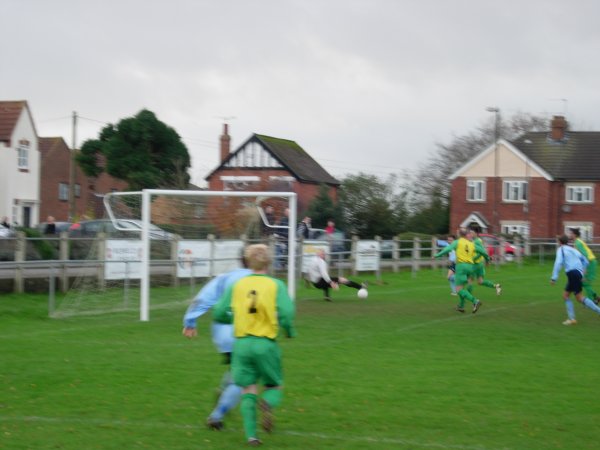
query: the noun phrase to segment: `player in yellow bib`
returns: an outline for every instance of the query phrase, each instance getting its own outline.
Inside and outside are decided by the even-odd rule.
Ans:
[[[474,267],[475,269],[474,259],[480,255],[487,259],[489,258],[484,248],[480,245],[473,242],[473,234],[472,230],[465,230],[461,229],[459,232],[459,238],[444,248],[433,257],[438,258],[449,253],[454,250],[456,254],[456,267],[455,282],[456,288],[459,298],[459,303],[455,309],[459,312],[464,313],[464,309],[465,299],[473,304],[472,312],[476,313],[481,305],[481,301],[475,298],[468,289],[469,280],[474,276]]]
[[[594,254],[584,241],[580,237],[580,232],[579,228],[569,228],[567,234],[568,238],[573,241],[573,246],[590,262],[586,268],[582,284],[586,294],[586,297],[592,300],[596,304],[598,304],[600,299],[591,284],[596,280],[597,266],[597,260]]]
[[[233,323],[235,340],[232,358],[232,373],[235,384],[242,387],[241,413],[248,445],[257,447],[262,443],[257,436],[256,423],[257,403],[262,413],[262,428],[269,433],[273,427],[273,419],[272,410],[281,403],[283,380],[280,349],[276,341],[280,328],[286,331],[288,337],[296,336],[293,324],[295,310],[294,305],[287,292],[287,288],[282,281],[266,275],[271,259],[268,247],[262,244],[248,246],[245,252],[246,263],[254,273],[241,279],[227,289],[215,307],[213,312],[215,321],[223,323]],[[257,385],[261,380],[265,388],[259,399]]]
[[[495,289],[497,295],[500,295],[502,290],[500,283],[496,283],[485,278],[486,274],[485,265],[486,265],[486,261],[483,256],[478,256],[474,258],[475,267],[474,272],[474,277],[479,285],[490,288]],[[479,244],[483,248],[485,248],[483,241],[480,237],[481,229],[478,225],[470,227],[474,233],[474,237],[473,239],[474,243]]]

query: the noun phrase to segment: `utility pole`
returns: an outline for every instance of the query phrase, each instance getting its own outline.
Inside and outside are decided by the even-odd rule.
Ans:
[[[493,233],[500,233],[500,228],[498,208],[499,197],[498,190],[498,186],[500,185],[499,174],[499,151],[498,147],[500,118],[500,108],[496,107],[487,107],[486,111],[494,113],[494,184],[493,201],[492,205],[493,209]]]
[[[77,145],[76,139],[77,123],[77,112],[73,111],[72,120],[72,145],[69,172],[69,220],[71,223],[74,219],[76,214],[75,201],[75,176],[76,172],[75,167],[76,162],[75,160]]]

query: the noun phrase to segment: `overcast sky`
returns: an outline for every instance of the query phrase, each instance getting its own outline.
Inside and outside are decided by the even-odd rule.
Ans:
[[[218,141],[224,117],[229,117],[233,150],[254,133],[294,140],[335,176],[362,171],[383,176],[423,164],[438,142],[449,142],[453,136],[468,133],[492,117],[484,108],[497,105],[506,117],[520,111],[540,115],[565,114],[574,129],[600,131],[600,2],[595,0],[413,1],[395,0],[103,0],[0,0],[0,100],[28,100],[40,136],[62,136],[72,145],[71,112],[81,115],[77,132],[78,147],[84,139],[95,138],[104,123],[115,123],[147,107],[181,135],[192,156],[192,182],[203,185],[205,175],[218,164]]]

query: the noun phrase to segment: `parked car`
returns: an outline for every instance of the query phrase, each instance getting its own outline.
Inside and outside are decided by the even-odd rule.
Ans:
[[[16,233],[11,228],[7,228],[2,225],[0,225],[0,238],[12,238],[16,236]]]
[[[329,236],[324,229],[310,228],[310,239],[315,240],[329,241],[331,238],[331,251],[334,253],[341,253],[347,251],[346,245],[345,234],[341,231],[336,230]]]
[[[490,234],[486,234],[482,233],[478,236],[483,240],[487,251],[490,257],[493,258],[496,256],[496,249],[499,249],[500,244],[500,240],[497,236]],[[512,260],[516,256],[520,254],[520,249],[509,242],[505,240],[504,248],[505,260]]]
[[[106,219],[101,219],[97,220],[90,220],[73,223],[69,229],[69,235],[73,237],[95,237],[100,231],[110,235],[122,237],[127,237],[129,233],[135,233],[136,237],[141,236],[142,226],[142,222],[138,220],[128,219],[118,219],[114,224],[112,220]],[[174,235],[153,224],[150,224],[150,239],[165,240],[173,239]]]
[[[68,232],[72,224],[73,223],[67,222],[55,222],[56,231],[56,235],[66,231]],[[43,222],[39,224],[36,228],[41,234],[44,234],[46,228],[47,222]]]

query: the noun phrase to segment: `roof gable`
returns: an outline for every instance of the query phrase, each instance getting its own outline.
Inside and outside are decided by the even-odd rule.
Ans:
[[[299,181],[311,183],[323,183],[333,185],[340,185],[339,181],[333,177],[321,166],[301,147],[294,141],[257,134],[253,134],[248,140],[232,153],[212,172],[206,178],[210,178],[217,170],[228,168],[242,168],[265,169],[281,168],[287,170]]]
[[[509,152],[525,164],[530,166],[533,171],[538,172],[543,177],[548,180],[553,180],[553,176],[534,160],[522,152],[514,145],[510,142],[500,138],[496,143],[491,145],[482,151],[473,158],[463,165],[459,167],[456,171],[449,176],[449,179],[452,180],[462,176],[470,169],[480,163],[485,159],[492,156],[495,151],[500,148]]]
[[[28,105],[26,101],[0,101],[0,142],[5,142],[10,143],[11,137],[24,108],[27,112],[35,131],[35,129]]]

